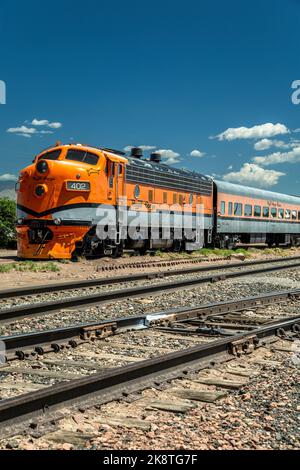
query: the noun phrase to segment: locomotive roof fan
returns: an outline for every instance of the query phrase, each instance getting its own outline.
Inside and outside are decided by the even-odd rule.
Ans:
[[[154,152],[153,153],[152,152],[150,156],[150,160],[151,162],[160,163],[161,161],[161,154],[158,152]]]
[[[132,157],[140,159],[143,155],[143,150],[141,148],[137,147],[133,147],[132,149],[131,147],[131,155]]]

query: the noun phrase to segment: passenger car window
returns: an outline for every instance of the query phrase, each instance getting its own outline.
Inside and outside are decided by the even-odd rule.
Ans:
[[[298,211],[298,220],[300,220],[300,211]]]
[[[254,208],[254,216],[257,217],[261,217],[261,206],[255,205]]]
[[[284,210],[283,209],[279,209],[278,212],[278,218],[283,219],[284,217]]]
[[[224,201],[221,201],[221,215],[225,215],[226,205]]]
[[[98,163],[99,157],[96,155],[90,152],[85,151],[83,150],[71,149],[67,151],[66,160],[78,161],[79,162],[86,163],[91,165],[95,165]]]
[[[263,207],[263,217],[267,217],[265,218],[269,217],[269,211],[270,213],[269,208],[270,207]]]
[[[240,203],[234,203],[234,215],[242,215],[242,204]]]
[[[290,219],[291,217],[291,210],[289,209],[285,209],[285,219]]]
[[[297,211],[296,210],[292,210],[292,220],[296,220],[297,218]]]
[[[252,216],[252,205],[250,205],[246,204],[244,207],[244,215],[247,216]]]
[[[39,157],[38,160],[46,159],[47,160],[57,160],[59,157],[61,153],[61,149],[58,150],[50,151]]]
[[[228,215],[232,215],[233,206],[232,202],[229,202],[228,205]]]
[[[271,208],[271,217],[273,218],[277,218],[277,209],[275,208]]]

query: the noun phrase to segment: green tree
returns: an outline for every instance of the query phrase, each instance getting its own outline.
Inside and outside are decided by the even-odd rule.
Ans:
[[[5,248],[11,248],[15,247],[16,243],[15,218],[16,220],[16,204],[14,201],[7,198],[0,198],[0,247]]]

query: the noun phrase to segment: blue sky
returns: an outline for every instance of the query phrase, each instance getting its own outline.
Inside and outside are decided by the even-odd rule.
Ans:
[[[164,160],[179,167],[185,167],[232,181],[299,195],[300,131],[300,106],[291,103],[292,82],[300,78],[298,57],[300,6],[299,0],[210,1],[188,0],[115,1],[89,0],[82,2],[64,0],[42,3],[36,0],[21,2],[2,0],[0,8],[1,80],[5,81],[7,89],[6,105],[0,105],[0,180],[7,178],[7,174],[16,174],[42,149],[60,140],[67,142],[73,141],[121,149],[131,145],[154,146],[163,152]],[[48,120],[42,125],[31,124]]]

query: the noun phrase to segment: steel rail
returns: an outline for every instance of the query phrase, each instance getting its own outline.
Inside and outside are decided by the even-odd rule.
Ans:
[[[134,274],[119,276],[114,276],[107,278],[100,278],[77,281],[71,281],[60,283],[49,284],[26,287],[22,287],[15,289],[6,289],[0,290],[0,299],[4,299],[12,297],[17,297],[29,295],[35,295],[45,293],[92,287],[141,280],[158,277],[166,277],[201,272],[206,272],[220,270],[225,270],[243,267],[251,266],[274,263],[280,263],[290,261],[300,261],[300,256],[292,256],[294,257],[277,258],[234,263],[230,264],[221,264],[209,266],[200,266],[153,273],[150,272]]]
[[[161,324],[165,322],[193,319],[203,319],[213,315],[223,315],[227,313],[269,304],[300,296],[300,289],[296,289],[269,293],[235,300],[218,302],[200,305],[192,308],[186,307],[157,312],[147,315],[143,315],[128,317],[124,317],[96,322],[83,323],[66,327],[36,332],[25,333],[0,337],[0,339],[5,345],[7,361],[18,359],[24,359],[39,354],[41,355],[50,352],[56,352],[67,347],[73,348],[86,341],[90,341],[90,339],[101,339],[107,335],[120,333],[125,330],[140,329]]]
[[[66,298],[54,301],[32,304],[28,304],[18,307],[3,309],[0,310],[0,321],[12,321],[16,319],[29,316],[44,315],[56,311],[73,307],[88,307],[94,304],[99,304],[120,299],[130,298],[153,294],[166,291],[179,289],[205,283],[210,283],[238,277],[260,274],[273,271],[288,269],[292,269],[300,266],[300,262],[293,264],[289,264],[270,266],[260,269],[243,270],[235,272],[225,273],[219,275],[180,280],[173,283],[163,283],[110,291],[102,293],[85,296]]]
[[[179,377],[193,370],[200,370],[211,365],[235,358],[235,344],[243,345],[245,352],[250,342],[256,348],[263,344],[262,340],[280,333],[293,330],[296,324],[299,328],[300,315],[295,318],[277,322],[271,325],[261,327],[246,333],[241,333],[228,338],[220,339],[210,344],[200,345],[142,361],[103,372],[99,372],[85,377],[57,384],[43,389],[0,401],[0,421],[2,425],[0,433],[2,434],[7,426],[51,412],[67,406],[77,406],[85,402],[90,407],[92,399],[98,404],[106,403],[131,392],[135,390],[140,390],[154,383],[159,383],[172,378]]]

